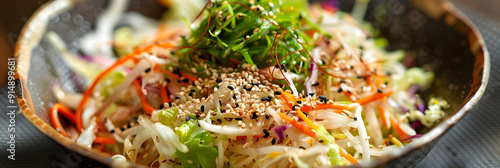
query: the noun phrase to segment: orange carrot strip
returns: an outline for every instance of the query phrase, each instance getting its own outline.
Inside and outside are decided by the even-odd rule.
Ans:
[[[391,122],[389,118],[389,115],[387,114],[388,112],[379,105],[376,106],[380,114],[380,116],[382,120],[383,125],[387,128],[390,128],[391,126]]]
[[[375,85],[373,81],[372,80],[371,75],[367,75],[366,77],[366,81],[367,81],[371,88],[371,91],[375,91],[376,86]]]
[[[161,67],[157,65],[157,66],[154,67],[154,71],[158,71],[158,72],[166,74],[171,76],[177,79],[181,78],[177,75],[179,74],[176,74],[170,71],[166,70]]]
[[[66,137],[70,137],[68,133],[67,133],[62,125],[59,120],[58,114],[61,113],[61,114],[72,122],[74,123],[75,121],[75,116],[71,110],[67,107],[60,103],[56,103],[51,107],[50,112],[51,123],[53,127]]]
[[[389,91],[388,91],[381,93],[375,92],[375,93],[371,95],[357,100],[356,102],[360,104],[360,105],[364,105],[369,103],[383,98],[388,96],[392,94],[394,92],[391,90]]]
[[[353,164],[359,164],[359,163],[352,155],[347,152],[342,148],[339,145],[339,151],[340,155]]]
[[[305,117],[305,114],[299,110],[296,111],[300,119],[301,118],[304,122],[305,120],[305,123],[309,125],[309,127],[310,127],[315,130],[319,129],[318,128],[306,115]]]
[[[314,109],[314,110],[327,109],[334,109],[343,110],[347,110],[349,109],[348,105],[340,104],[335,104],[332,103],[328,104],[317,104]],[[299,109],[304,112],[313,111],[312,106],[303,106]]]
[[[168,96],[168,94],[166,88],[159,83],[158,82],[159,87],[160,95],[162,99],[163,104],[164,103],[168,103],[170,100]]]
[[[96,137],[94,141],[94,143],[105,144],[112,144],[116,143],[116,140],[114,138],[104,137]]]
[[[393,115],[389,113],[389,117],[391,124],[393,127],[397,132],[400,136],[401,139],[407,139],[409,138],[407,134],[403,131],[399,124],[396,120]]]
[[[282,113],[279,113],[279,116],[286,122],[293,125],[294,127],[308,135],[314,138],[316,133],[309,128],[302,124],[294,120]]]
[[[141,103],[143,107],[143,108],[148,114],[152,114],[152,113],[155,109],[148,103],[146,98],[142,91],[142,89],[140,84],[136,79],[133,83],[134,86],[141,101]]]
[[[187,74],[183,72],[180,72],[182,76],[189,80],[189,81],[194,82],[199,79],[197,78],[199,77],[197,77],[190,75]]]
[[[281,97],[283,98],[290,108],[292,108],[295,102],[295,97],[294,95],[284,91],[282,91]]]
[[[79,132],[83,132],[82,114],[84,106],[90,97],[98,83],[108,74],[115,68],[123,64],[132,59],[137,55],[143,52],[151,50],[154,46],[156,46],[166,48],[171,48],[175,47],[172,44],[168,43],[163,43],[159,44],[155,44],[140,48],[136,48],[133,53],[130,54],[123,57],[118,60],[111,66],[105,70],[100,73],[96,78],[90,87],[86,90],[80,103],[76,110],[76,123],[77,129]]]

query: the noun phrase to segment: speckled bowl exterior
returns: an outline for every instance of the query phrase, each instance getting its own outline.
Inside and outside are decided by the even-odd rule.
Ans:
[[[375,11],[368,11],[366,19],[372,23],[390,43],[388,49],[405,49],[409,54],[417,59],[417,65],[432,70],[436,73],[436,79],[429,90],[421,93],[423,98],[427,99],[433,96],[441,96],[450,102],[451,108],[446,111],[446,116],[433,127],[423,131],[425,135],[404,147],[378,159],[367,166],[374,167],[386,166],[405,167],[416,165],[432,148],[439,138],[443,134],[460,120],[478,102],[484,91],[488,82],[490,66],[489,56],[481,36],[471,23],[448,1],[432,0],[389,0],[380,2],[376,1],[375,5],[384,5],[386,12]],[[29,20],[25,26],[18,40],[15,51],[15,55],[17,63],[16,84],[16,94],[18,103],[25,117],[42,132],[64,147],[78,153],[84,158],[90,158],[88,165],[111,165],[110,155],[94,149],[89,149],[77,144],[56,131],[50,124],[48,113],[50,106],[57,102],[50,88],[57,82],[66,90],[72,92],[84,92],[84,80],[70,70],[57,52],[48,43],[44,35],[48,31],[53,31],[61,35],[72,52],[78,52],[76,39],[92,29],[97,15],[106,5],[108,1],[96,0],[59,0],[49,2],[40,8]],[[129,10],[137,11],[154,18],[159,18],[165,9],[158,6],[157,1],[131,0]]]

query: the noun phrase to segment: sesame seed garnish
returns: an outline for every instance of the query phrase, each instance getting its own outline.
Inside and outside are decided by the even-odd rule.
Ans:
[[[204,105],[202,105],[201,108],[201,112],[203,113],[205,109],[204,110]]]
[[[186,122],[190,120],[192,118],[189,116],[187,116],[185,120],[186,120]]]
[[[299,146],[299,148],[303,149],[307,149],[305,147],[301,146]]]
[[[219,105],[222,106],[222,103],[219,99]]]
[[[382,93],[383,91],[379,89],[377,89],[378,94],[379,93]]]
[[[190,81],[187,79],[183,79],[182,82],[187,83]]]
[[[232,86],[231,85],[227,86],[228,88],[228,89],[232,90],[236,89]]]
[[[315,93],[309,93],[308,95],[311,97],[315,95]]]
[[[302,101],[301,100],[297,100],[297,104],[302,104]]]
[[[114,129],[109,132],[111,133],[115,133],[115,130]]]
[[[296,105],[295,104],[292,108],[292,110],[300,109],[300,106]]]
[[[268,97],[263,97],[262,96],[261,101],[267,101],[268,99]]]
[[[254,119],[258,118],[258,116],[256,112],[255,111],[252,115],[252,119]]]
[[[221,109],[220,111],[221,113],[225,113],[226,111],[226,109]]]
[[[168,103],[170,108],[171,106],[172,108],[172,102],[170,101]]]
[[[340,88],[336,91],[339,93],[343,91],[343,90],[344,89]]]
[[[263,138],[265,138],[269,137],[270,134],[267,129],[265,129],[263,130],[264,134]]]
[[[274,137],[271,141],[272,145],[275,145],[276,141],[276,139]]]
[[[235,120],[242,121],[242,118],[234,118]]]
[[[354,121],[357,121],[357,117],[353,117]]]
[[[319,82],[316,82],[311,85],[315,87],[319,85]]]
[[[149,73],[151,70],[151,68],[148,68],[144,71],[147,73]]]
[[[342,79],[341,78],[340,83],[345,83],[345,81],[346,80]]]
[[[165,78],[166,82],[171,82],[171,80],[167,78]]]
[[[275,91],[274,94],[279,95],[283,94],[280,92],[282,91]]]
[[[265,115],[265,118],[268,119],[271,117],[269,115]]]

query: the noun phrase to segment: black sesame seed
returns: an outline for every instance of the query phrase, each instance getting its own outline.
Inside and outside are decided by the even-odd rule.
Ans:
[[[242,118],[234,118],[235,120],[242,121]]]
[[[175,99],[179,99],[181,98],[177,96],[176,98],[175,96]]]
[[[340,83],[345,83],[345,81],[346,80],[342,79],[341,78]]]
[[[315,87],[319,85],[319,82],[316,82],[311,85]]]
[[[354,121],[357,121],[357,117],[353,117]]]
[[[222,103],[219,99],[219,105],[222,106]]]
[[[163,109],[164,108],[164,104],[160,104],[160,107],[158,108]]]
[[[297,104],[302,104],[302,102],[303,101],[299,100],[298,99]]]
[[[354,66],[350,65],[350,68],[351,70],[354,69]]]
[[[182,82],[187,83],[190,81],[187,79],[183,79]]]
[[[282,91],[275,91],[274,94],[279,95],[283,94],[280,92]]]
[[[149,73],[151,70],[151,68],[148,68],[144,71],[147,73]]]
[[[172,72],[180,76],[182,76],[181,72],[180,74],[180,69],[176,69]]]
[[[296,105],[295,104],[292,108],[292,110],[300,109],[300,106]]]
[[[299,148],[303,149],[307,149],[305,147],[301,146],[299,146]]]
[[[356,77],[358,78],[359,79],[363,78],[364,77],[360,75]]]
[[[382,93],[383,91],[379,89],[377,89],[378,94],[379,93]]]
[[[279,67],[278,63],[276,66],[275,64],[275,68],[279,68]]]
[[[172,107],[172,103],[173,102],[169,101],[169,107]]]
[[[125,132],[125,128],[121,128],[122,133],[124,130]]]
[[[228,89],[232,90],[236,89],[232,86],[231,85],[227,86],[228,88]]]
[[[388,85],[388,81],[386,81],[385,80],[384,85]]]
[[[193,88],[191,88],[190,92],[195,92],[197,91]]]
[[[111,133],[115,133],[115,130],[114,129],[109,132]]]
[[[167,78],[165,79],[167,82],[171,82],[171,80]]]
[[[326,99],[326,97],[322,95],[320,95],[319,98],[322,99]]]
[[[205,109],[204,110],[204,105],[202,105],[201,108],[201,112],[203,113]]]
[[[268,101],[272,101],[272,97],[270,96],[267,96],[268,98],[267,102]]]
[[[265,129],[263,130],[264,134],[263,138],[265,138],[269,137],[270,134],[267,129]]]
[[[181,80],[177,80],[177,83],[181,83]]]
[[[218,83],[222,82],[222,79],[221,78],[217,78],[216,81]]]
[[[267,101],[268,99],[268,97],[263,97],[262,96],[261,101]]]
[[[258,118],[258,116],[255,111],[252,115],[253,120],[254,119]]]
[[[278,85],[281,89],[284,85],[282,84],[278,84]]]
[[[188,96],[192,97],[193,95],[191,91],[188,95]]]
[[[276,139],[274,137],[271,141],[272,145],[275,145],[276,141]]]
[[[186,122],[190,120],[192,118],[189,116],[187,116],[185,120],[186,120]]]
[[[324,142],[324,140],[320,140],[317,142],[322,143]]]
[[[343,91],[343,90],[344,89],[340,88],[336,91],[339,93]]]
[[[220,111],[221,113],[225,113],[226,111],[226,109],[221,109]]]
[[[238,109],[239,105],[239,104],[237,103],[235,104]]]
[[[234,93],[232,97],[234,99],[236,99],[236,95]]]
[[[283,63],[281,66],[281,69],[285,72],[287,72],[287,69]]]
[[[309,93],[308,95],[312,97],[313,95],[314,97],[315,93]]]
[[[269,115],[265,115],[265,118],[268,119],[271,117]]]

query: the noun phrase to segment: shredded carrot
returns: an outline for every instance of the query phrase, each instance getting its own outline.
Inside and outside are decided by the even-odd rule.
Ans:
[[[339,152],[341,156],[345,158],[345,159],[353,164],[359,164],[359,163],[352,155],[347,152],[342,148],[339,145]]]
[[[372,79],[371,76],[372,75],[367,75],[366,78],[367,83],[368,81],[368,85],[370,85],[371,89],[371,91],[375,91],[376,86],[375,85],[375,84]]]
[[[64,130],[64,128],[60,122],[59,119],[58,115],[59,113],[61,114],[72,122],[75,123],[75,116],[72,110],[60,103],[56,103],[51,107],[50,112],[51,123],[53,127],[66,137],[70,137],[68,133]]]
[[[155,109],[148,103],[146,98],[142,91],[142,89],[140,83],[136,80],[134,80],[133,84],[141,101],[141,103],[143,107],[144,111],[145,111],[149,114],[153,114],[152,113]]]
[[[194,76],[186,74],[187,73],[181,72],[180,72],[182,76],[189,80],[189,81],[194,82],[197,80],[198,80],[198,78]]]
[[[295,96],[287,92],[282,91],[281,97],[283,98],[290,108],[292,108],[294,104],[295,100]]]
[[[399,124],[396,120],[393,115],[389,113],[389,117],[391,124],[396,131],[400,136],[401,139],[407,139],[409,138],[407,134],[403,131]]]
[[[156,65],[154,68],[154,71],[158,71],[158,72],[166,74],[175,78],[177,79],[181,78],[177,75],[179,74],[176,74],[170,71],[163,69],[160,65]]]
[[[314,109],[314,110],[327,109],[332,109],[343,110],[347,110],[349,109],[348,105],[342,104],[336,104],[331,103],[327,104],[317,104]],[[299,109],[304,112],[313,111],[312,106],[303,106]]]
[[[380,114],[380,116],[382,120],[383,125],[387,128],[390,128],[391,126],[391,122],[389,118],[389,115],[387,114],[388,112],[379,105],[376,106]]]
[[[383,99],[383,98],[388,96],[392,94],[394,92],[391,90],[389,91],[388,91],[381,93],[375,92],[371,95],[357,100],[356,102],[360,104],[361,105],[365,105],[371,102],[381,99]]]
[[[96,137],[94,141],[94,143],[105,144],[112,144],[116,143],[116,140],[114,138],[104,137]]]
[[[308,135],[314,138],[316,133],[309,128],[302,124],[301,124],[298,122],[289,117],[282,113],[279,113],[279,116],[286,122],[293,125],[294,127]]]
[[[137,55],[143,52],[149,51],[150,50],[154,47],[156,46],[166,48],[171,48],[175,47],[172,44],[168,43],[161,43],[159,44],[155,44],[144,47],[139,48],[139,47],[135,49],[132,53],[123,57],[118,60],[111,66],[105,70],[100,73],[96,78],[90,87],[86,90],[80,103],[76,110],[76,123],[77,129],[79,132],[83,132],[82,114],[84,106],[90,97],[98,83],[108,74],[115,68],[123,64],[132,59]]]
[[[162,99],[162,103],[168,103],[170,100],[168,96],[168,95],[167,91],[165,87],[160,84],[162,83],[158,83],[160,94],[160,95]]]
[[[304,113],[299,110],[296,111],[299,117],[300,118],[313,129],[316,130],[319,128],[306,116],[305,115]]]

